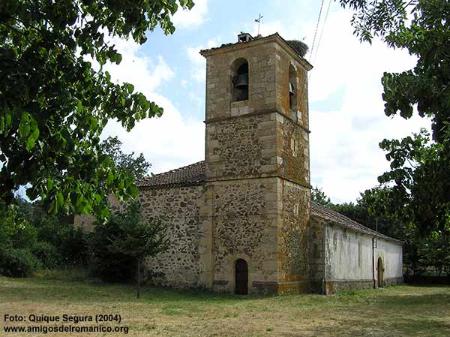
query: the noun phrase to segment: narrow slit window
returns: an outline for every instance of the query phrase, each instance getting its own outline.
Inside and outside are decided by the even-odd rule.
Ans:
[[[289,71],[289,107],[291,111],[297,111],[297,74],[295,69],[292,64],[291,66],[290,64]]]

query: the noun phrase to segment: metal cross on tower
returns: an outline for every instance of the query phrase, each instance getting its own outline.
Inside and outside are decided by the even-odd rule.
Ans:
[[[258,37],[260,35],[260,31],[261,21],[263,17],[260,13],[257,19],[255,19],[255,22],[259,23],[258,24],[258,35],[257,33]]]

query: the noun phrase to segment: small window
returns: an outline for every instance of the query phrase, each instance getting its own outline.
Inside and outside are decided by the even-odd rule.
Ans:
[[[249,69],[248,62],[244,59],[239,59],[234,62],[232,69],[232,101],[241,101],[248,100],[249,86]]]
[[[295,157],[299,156],[298,155],[299,145],[297,139],[296,140],[295,135],[293,135],[291,139],[291,147],[292,155]]]
[[[290,65],[289,70],[289,106],[291,111],[297,111],[297,76],[296,71],[293,65]]]

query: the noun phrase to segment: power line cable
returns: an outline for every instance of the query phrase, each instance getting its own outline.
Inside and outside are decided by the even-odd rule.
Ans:
[[[322,27],[321,33],[320,33],[318,42],[315,50],[315,54],[314,57],[311,53],[311,59],[315,58],[314,59],[314,62],[317,58],[317,56],[320,44],[325,30],[326,24],[328,17],[331,5],[331,4],[333,0],[329,0],[327,8],[325,17],[323,22]]]
[[[313,41],[310,55],[312,56],[313,54],[316,39],[319,26],[322,12],[324,3],[324,0],[322,0],[321,3],[319,14],[317,22],[313,39]]]

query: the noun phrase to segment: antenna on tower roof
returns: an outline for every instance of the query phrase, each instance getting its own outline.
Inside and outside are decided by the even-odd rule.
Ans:
[[[260,13],[258,17],[258,18],[254,20],[254,21],[258,23],[258,32],[257,36],[260,36],[260,31],[261,21],[263,17]]]

